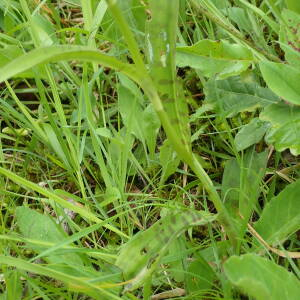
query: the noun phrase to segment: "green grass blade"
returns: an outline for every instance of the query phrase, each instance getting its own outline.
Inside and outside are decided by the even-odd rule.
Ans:
[[[71,203],[52,192],[44,188],[17,175],[10,171],[0,167],[0,174],[6,177],[20,185],[24,186],[37,192],[52,200],[57,203],[63,207],[68,209],[77,213],[91,222],[100,223],[103,221],[97,217],[89,211],[81,207],[75,205]],[[104,227],[114,232],[123,237],[127,238],[127,235],[126,235],[118,229],[111,225],[105,223]]]
[[[108,67],[120,72],[122,72],[137,82],[141,82],[140,81],[141,76],[138,76],[136,69],[131,65],[122,62],[111,56],[104,54],[99,51],[92,49],[88,47],[80,46],[73,46],[64,45],[60,46],[54,46],[42,48],[39,48],[17,58],[0,69],[0,82],[1,82],[10,78],[17,74],[18,74],[34,67],[40,64],[45,64],[50,62],[54,62],[66,60],[76,60],[92,62],[98,63],[106,67]]]
[[[147,70],[141,55],[139,47],[136,41],[132,31],[131,31],[127,22],[118,5],[116,0],[106,0],[107,3],[110,11],[113,15],[116,23],[118,24],[119,29],[122,33],[124,38],[125,39],[129,50],[136,65],[138,70],[143,73],[147,74]]]
[[[110,292],[105,290],[105,289],[94,284],[88,282],[83,279],[63,273],[41,265],[26,262],[24,260],[12,257],[0,255],[0,264],[15,267],[18,269],[37,274],[54,278],[63,282],[68,285],[71,289],[78,290],[82,292],[90,295],[96,299],[102,299],[103,295],[106,299],[113,299],[118,300],[123,299]],[[98,296],[102,295],[101,297]]]

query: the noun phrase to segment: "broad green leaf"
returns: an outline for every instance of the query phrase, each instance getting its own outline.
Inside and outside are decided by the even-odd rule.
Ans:
[[[67,236],[59,226],[55,222],[50,216],[44,215],[26,207],[20,206],[16,209],[17,224],[23,236],[30,239],[35,240],[40,240],[50,242],[58,243],[63,241]],[[47,258],[50,263],[63,264],[69,264],[76,267],[84,265],[80,257],[76,254],[69,253],[67,254],[62,254],[57,251],[56,252],[47,257]],[[34,250],[38,252],[42,251],[43,249],[39,247],[33,247]]]
[[[211,1],[214,5],[215,6],[219,9],[227,9],[230,5],[227,1],[219,0],[211,0]]]
[[[236,159],[229,160],[226,164],[222,181],[222,197],[224,200],[226,206],[232,214],[232,217],[240,220],[239,214],[241,214],[247,221],[256,205],[260,192],[260,184],[265,173],[267,158],[267,152],[256,153],[252,146],[245,154],[243,158],[239,161]]]
[[[206,83],[204,88],[205,96],[205,103],[213,104],[217,112],[225,117],[234,117],[237,113],[247,111],[253,111],[260,107],[263,107],[268,105],[279,101],[279,98],[270,91],[269,89],[260,87],[258,84],[250,82],[244,82],[239,77],[235,77],[224,80],[215,80],[211,79]]]
[[[121,251],[116,262],[116,265],[123,270],[125,280],[132,280],[125,288],[129,290],[137,288],[142,285],[145,280],[155,271],[160,260],[166,253],[171,242],[175,239],[189,227],[203,225],[216,219],[216,215],[212,215],[205,212],[199,212],[189,210],[191,211],[176,212],[172,212],[164,217],[149,228],[146,231],[140,232],[136,235],[128,242],[122,246]]]
[[[112,138],[113,137],[111,132],[108,128],[104,127],[100,128],[98,128],[94,131],[99,135],[103,137],[110,138]]]
[[[171,125],[178,135],[182,145],[190,152],[191,148],[190,137],[190,132],[188,124],[188,108],[181,87],[181,83],[176,79],[175,50],[177,31],[176,33],[178,18],[179,0],[167,1],[163,1],[149,0],[149,8],[151,12],[151,20],[147,25],[146,41],[148,61],[149,61],[150,74],[161,98],[163,106],[168,116]]]
[[[253,118],[248,124],[242,127],[242,128],[237,134],[234,141],[237,149],[239,151],[245,150],[247,148],[259,142],[265,134],[267,130],[270,126],[270,124],[266,122],[264,122],[257,118]]]
[[[272,244],[276,244],[284,242],[290,235],[300,229],[300,203],[299,199],[300,191],[300,180],[299,180],[289,185],[266,205],[259,220],[255,224],[255,229],[261,236],[265,241]]]
[[[144,6],[140,2],[136,0],[122,1],[124,0],[118,0],[114,1],[105,1],[108,2],[114,2],[113,5],[117,5],[123,18],[127,25],[134,34],[135,40],[141,44],[144,42],[144,33],[145,25],[147,17]],[[122,40],[125,36],[120,27],[117,21],[117,27],[115,22],[116,16],[112,13],[110,5],[108,7],[107,13],[104,16],[101,26],[105,37],[115,41]],[[121,47],[124,49],[127,47]],[[116,45],[117,47],[120,45]]]
[[[138,86],[131,80],[128,77],[121,73],[119,73],[118,76],[121,86],[129,90],[132,95],[138,102],[141,105],[145,102],[143,94]]]
[[[288,9],[293,11],[299,14],[300,14],[300,2],[297,0],[285,0],[286,4]]]
[[[235,44],[231,44],[225,41],[202,40],[192,46],[186,47],[177,47],[176,64],[180,67],[191,67],[200,70],[205,76],[209,77],[216,76],[217,79],[224,79],[228,77],[238,75],[249,67],[253,60],[253,57],[251,51],[241,45]]]
[[[282,103],[277,104],[273,104],[265,108],[263,112],[260,115],[260,119],[271,123],[271,126],[268,131],[265,137],[266,142],[273,145],[277,151],[284,151],[285,149],[289,149],[293,155],[300,155],[300,108],[297,106],[292,106]]]
[[[276,94],[288,102],[300,105],[300,84],[299,86],[300,78],[300,71],[292,66],[280,63],[265,61],[260,62],[260,67],[263,77],[267,84],[270,89]]]
[[[277,300],[298,300],[300,293],[300,285],[296,276],[289,272],[287,270],[271,261],[253,254],[247,254],[239,257],[233,256],[226,261],[224,265],[224,270],[226,275],[233,285],[237,286],[243,292],[257,300],[264,300],[268,299]]]

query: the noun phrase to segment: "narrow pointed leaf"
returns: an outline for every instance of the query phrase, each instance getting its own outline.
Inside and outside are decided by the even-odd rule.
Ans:
[[[190,151],[190,133],[188,123],[188,113],[187,104],[181,92],[180,83],[177,81],[176,76],[175,55],[176,33],[178,18],[179,0],[167,1],[162,1],[150,0],[149,3],[152,16],[151,22],[149,22],[146,36],[148,57],[150,69],[150,74],[158,91],[165,110],[173,127],[177,133],[182,145],[186,146],[187,150]]]
[[[139,77],[134,67],[134,66],[122,62],[113,57],[88,47],[80,46],[61,45],[59,46],[43,47],[34,50],[17,58],[0,68],[0,82],[8,79],[18,74],[26,71],[40,64],[68,60],[76,60],[94,62],[113,69],[117,71],[122,72],[137,82]]]

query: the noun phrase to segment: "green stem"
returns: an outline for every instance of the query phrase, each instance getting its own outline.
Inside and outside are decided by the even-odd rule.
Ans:
[[[174,129],[166,112],[163,108],[162,102],[160,98],[157,93],[153,83],[151,83],[150,78],[147,78],[147,81],[143,81],[141,86],[151,101],[161,121],[163,127],[170,142],[180,158],[182,160],[187,163],[197,176],[203,185],[203,186],[208,193],[210,198],[219,214],[219,221],[224,227],[234,247],[236,247],[237,243],[238,234],[228,212],[215,188],[215,187],[209,176],[205,171],[200,163],[195,156],[191,151],[187,151],[187,148],[183,145],[178,137],[178,133]]]
[[[114,19],[118,26],[126,41],[129,50],[131,54],[137,68],[140,72],[142,72],[146,73],[147,71],[137,43],[132,32],[129,27],[127,22],[126,21],[122,12],[119,8],[116,0],[106,0],[107,3],[110,10],[114,17]]]

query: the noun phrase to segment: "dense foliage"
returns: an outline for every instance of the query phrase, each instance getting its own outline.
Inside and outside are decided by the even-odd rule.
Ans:
[[[298,0],[144,0],[5,0],[0,2],[0,207],[0,299],[195,299],[217,299],[298,300],[300,293],[299,276],[300,182],[299,178],[300,126],[300,5]]]

